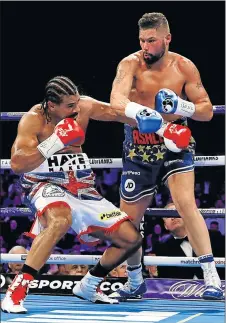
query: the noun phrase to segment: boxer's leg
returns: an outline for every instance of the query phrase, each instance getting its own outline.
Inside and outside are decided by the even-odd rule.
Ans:
[[[177,173],[173,175],[168,178],[168,183],[171,195],[176,208],[181,217],[183,218],[189,238],[189,240],[197,256],[212,254],[212,252],[208,230],[204,219],[200,213],[196,205],[194,193],[194,171],[183,173]]]
[[[207,288],[202,296],[207,299],[217,299],[222,297],[223,295],[220,289],[221,284],[215,265],[212,252],[208,230],[204,220],[196,205],[194,193],[194,171],[189,172],[181,173],[176,173],[168,178],[168,183],[171,195],[176,208],[181,217],[183,218],[190,242],[197,256],[199,256],[199,260],[204,273],[204,277]]]
[[[27,311],[23,306],[23,302],[25,298],[28,291],[28,285],[30,281],[34,279],[34,277],[39,269],[44,265],[46,261],[49,257],[51,253],[53,248],[56,244],[68,230],[70,228],[72,220],[70,208],[64,205],[60,205],[57,207],[50,207],[46,209],[46,210],[40,218],[41,223],[45,229],[35,238],[33,242],[25,263],[22,269],[22,273],[17,275],[7,291],[4,299],[1,304],[1,307],[3,311],[11,313],[26,313]]]
[[[57,207],[49,207],[39,219],[44,228],[45,228],[34,240],[25,262],[25,265],[31,267],[37,271],[44,265],[46,261],[49,257],[54,247],[57,243],[67,232],[71,225],[72,221],[71,211],[70,207],[64,205],[60,205]]]
[[[142,246],[136,252],[127,259],[127,263],[128,283],[120,290],[117,291],[122,296],[126,295],[128,298],[131,292],[133,296],[140,295],[144,293],[146,289],[144,283],[142,272],[142,266],[141,262],[142,256]],[[151,195],[145,196],[138,200],[132,203],[129,203],[121,199],[120,205],[120,209],[131,216],[131,220],[137,229],[139,230],[139,226],[143,216],[147,208],[151,205],[154,193]],[[115,295],[116,297],[120,295],[112,294],[112,296]]]
[[[99,293],[97,287],[103,279],[108,273],[120,264],[126,260],[128,256],[138,250],[142,243],[142,238],[141,236],[134,226],[128,219],[123,222],[119,223],[117,229],[110,233],[106,233],[102,231],[96,231],[89,235],[93,237],[103,240],[107,240],[113,243],[104,253],[99,262],[85,275],[80,284],[77,284],[73,289],[74,296],[84,299],[88,300],[95,303],[117,303],[118,301],[110,298],[103,293]]]
[[[134,203],[129,203],[121,199],[120,202],[120,209],[130,216],[131,220],[135,227],[139,230],[140,223],[142,219],[147,208],[151,205],[153,197],[153,195],[149,195],[143,197],[137,201],[133,202]],[[142,252],[142,248],[141,248],[126,260],[129,266],[135,266],[140,264],[141,262]]]
[[[120,193],[121,198],[120,205],[120,209],[129,215],[134,225],[138,229],[143,216],[147,208],[151,203],[157,187],[157,180],[163,161],[161,160],[153,164],[144,163],[140,161],[132,160],[131,161],[128,156],[123,161],[123,169],[121,178]],[[146,287],[143,279],[141,259],[142,255],[142,247],[138,251],[128,258],[127,263],[128,283],[118,290],[118,296],[114,293],[110,296],[115,297],[120,297],[120,293],[124,298],[126,293],[126,298],[129,298],[129,293],[132,297],[140,295],[145,292]],[[149,150],[145,153],[150,154]]]
[[[107,240],[112,242],[112,244],[104,253],[99,263],[106,269],[107,274],[113,269],[126,260],[128,257],[139,249],[142,243],[142,238],[138,231],[130,221],[126,220],[126,221],[122,222],[116,230],[109,234],[106,234],[102,231],[93,233],[92,236],[100,238],[102,240]],[[90,270],[93,272],[95,270]],[[98,274],[98,272],[94,272]]]

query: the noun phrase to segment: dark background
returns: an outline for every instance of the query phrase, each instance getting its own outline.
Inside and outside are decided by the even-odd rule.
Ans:
[[[27,111],[35,104],[43,100],[44,88],[49,79],[57,75],[64,75],[70,78],[79,86],[80,92],[92,96],[97,99],[109,102],[111,87],[117,65],[122,58],[139,49],[137,21],[146,12],[161,12],[165,14],[169,22],[172,35],[170,50],[177,52],[191,59],[197,66],[201,74],[203,83],[214,105],[224,104],[225,74],[225,11],[225,2],[180,2],[176,1],[158,2],[92,2],[44,2],[1,2],[1,37],[2,47],[1,64],[2,92],[1,111]],[[118,123],[107,123],[95,121],[91,121],[88,130],[84,151],[91,157],[120,157],[123,138],[123,125]],[[214,117],[211,122],[204,123],[190,120],[189,125],[197,142],[197,152],[206,155],[224,154],[224,115]],[[2,158],[10,158],[10,149],[16,135],[17,122],[3,122],[2,135]]]

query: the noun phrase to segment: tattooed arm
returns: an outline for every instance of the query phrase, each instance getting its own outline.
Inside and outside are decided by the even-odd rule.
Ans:
[[[200,74],[197,68],[190,60],[186,59],[181,59],[179,62],[179,68],[185,77],[185,92],[189,100],[195,104],[195,112],[192,117],[193,120],[202,121],[210,121],[213,116],[213,109],[212,104],[206,91],[202,83],[201,79]]]
[[[113,109],[115,109],[116,113],[119,115],[124,115],[125,108],[126,106],[130,101],[128,98],[132,87],[133,80],[137,66],[138,66],[139,61],[137,57],[133,55],[130,55],[122,60],[119,64],[117,69],[117,73],[115,79],[114,78],[111,94],[110,103]]]

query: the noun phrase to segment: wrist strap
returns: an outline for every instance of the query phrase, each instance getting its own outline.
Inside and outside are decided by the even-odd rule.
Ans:
[[[194,104],[191,102],[184,100],[179,97],[178,98],[178,104],[175,113],[176,114],[186,117],[192,117],[195,112],[196,109]]]
[[[138,112],[144,109],[146,109],[148,108],[144,106],[136,103],[134,102],[129,102],[126,106],[125,110],[125,114],[126,116],[135,120],[136,120],[136,116]],[[149,108],[147,109],[151,109],[151,110],[153,109]]]
[[[40,152],[46,159],[50,157],[56,152],[64,148],[64,145],[58,136],[54,133],[52,135],[38,145],[37,148]]]

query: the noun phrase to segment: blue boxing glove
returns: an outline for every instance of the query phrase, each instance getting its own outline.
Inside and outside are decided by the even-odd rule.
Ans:
[[[162,89],[156,94],[155,99],[155,108],[159,113],[170,114],[175,114],[187,117],[192,117],[192,116],[195,112],[195,105],[191,102],[182,99],[175,93],[171,90],[167,89]]]
[[[161,128],[163,123],[163,119],[161,115],[156,111],[150,108],[141,105],[134,102],[131,102],[127,104],[125,111],[125,115],[130,118],[135,119],[137,122],[137,126],[139,130],[140,133],[153,133],[157,131]]]

